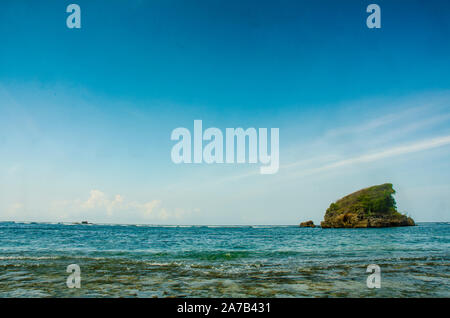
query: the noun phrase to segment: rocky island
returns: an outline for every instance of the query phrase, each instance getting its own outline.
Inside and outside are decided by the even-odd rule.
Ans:
[[[300,223],[300,227],[309,227],[314,228],[315,226],[312,220],[308,220],[310,221],[302,222]]]
[[[331,204],[326,211],[324,219],[321,223],[321,228],[360,228],[381,227],[414,226],[415,224],[412,218],[402,214],[397,211],[395,199],[392,197],[395,192],[391,183],[378,185],[362,189],[346,196]]]

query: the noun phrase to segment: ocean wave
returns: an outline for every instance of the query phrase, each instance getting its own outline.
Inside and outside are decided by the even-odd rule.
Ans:
[[[59,256],[0,256],[0,260],[51,260],[60,259],[63,257]]]

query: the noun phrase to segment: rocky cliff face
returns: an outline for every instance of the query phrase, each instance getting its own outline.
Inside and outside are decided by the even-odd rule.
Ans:
[[[393,197],[395,191],[390,183],[374,186],[360,190],[344,197],[329,206],[325,214],[324,221],[320,223],[322,228],[357,228],[380,227],[409,226],[414,226],[415,224],[412,218],[406,216],[398,212],[396,208],[396,203]]]

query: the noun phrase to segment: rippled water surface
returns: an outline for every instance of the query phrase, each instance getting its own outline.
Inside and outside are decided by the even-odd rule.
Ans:
[[[286,226],[220,227],[168,227],[121,225],[88,225],[0,223],[0,297],[289,297],[450,297],[450,223],[421,223],[415,227],[375,229],[315,229]],[[366,285],[368,264],[378,264],[381,268],[381,289],[369,289]],[[66,285],[68,264],[78,264],[81,269],[81,289],[69,289]]]

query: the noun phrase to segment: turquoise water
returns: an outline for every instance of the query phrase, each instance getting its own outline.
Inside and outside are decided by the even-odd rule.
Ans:
[[[450,297],[450,223],[421,223],[415,227],[372,229],[341,229],[299,228],[294,226],[190,227],[169,227],[122,225],[89,225],[0,223],[0,297],[289,297]],[[66,285],[68,264],[78,264],[81,269],[81,289],[69,289]],[[381,289],[369,289],[366,285],[368,264],[378,264],[381,269]]]

